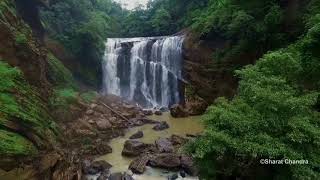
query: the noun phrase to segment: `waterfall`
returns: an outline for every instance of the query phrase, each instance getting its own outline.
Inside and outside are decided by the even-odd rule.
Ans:
[[[147,108],[156,107],[168,107],[173,104],[181,102],[180,95],[179,84],[182,77],[181,73],[182,59],[182,46],[184,38],[181,36],[172,36],[170,37],[131,38],[111,38],[107,39],[105,52],[102,65],[103,65],[103,93],[117,95],[136,102],[142,106]]]

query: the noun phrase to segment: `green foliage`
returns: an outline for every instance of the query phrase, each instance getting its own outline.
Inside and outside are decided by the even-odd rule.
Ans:
[[[290,30],[294,33],[285,31],[281,28],[281,24],[284,24],[284,14],[286,14],[286,9],[281,7],[280,3],[276,1],[246,1],[228,0],[218,3],[218,4],[213,0],[209,2],[208,7],[198,12],[199,14],[195,15],[191,22],[193,30],[198,33],[203,37],[212,38],[218,37],[226,39],[229,41],[229,45],[219,57],[223,59],[234,58],[242,54],[256,54],[256,56],[260,56],[269,50],[277,49],[286,45],[298,35],[295,32],[302,28],[297,25],[294,30]],[[293,24],[300,20],[297,12],[297,15],[289,18],[291,18],[289,23]]]
[[[165,34],[167,30],[166,28],[170,26],[170,22],[171,16],[167,10],[163,8],[156,10],[156,13],[152,19],[151,23],[153,28],[155,28],[155,32],[158,34]]]
[[[19,156],[36,155],[34,154],[38,151],[37,150],[33,144],[28,140],[22,136],[16,133],[15,133],[0,129],[0,140],[1,138],[0,145],[0,155],[3,156]]]
[[[74,88],[76,87],[75,82],[75,81],[72,74],[52,53],[50,53],[47,55],[48,59],[47,57],[49,64],[49,79],[53,84],[54,86],[59,87],[69,87]]]
[[[15,43],[18,45],[22,45],[27,44],[28,40],[25,34],[19,32],[18,34],[17,32],[15,39]]]
[[[57,132],[55,125],[52,120],[47,111],[45,103],[41,100],[35,90],[23,79],[22,74],[18,69],[11,67],[1,61],[0,62],[0,131],[1,129],[0,136],[4,138],[4,141],[1,141],[0,152],[11,155],[16,152],[19,155],[25,155],[34,152],[31,143],[32,142],[39,148],[46,146],[55,140],[54,137]],[[21,137],[26,134],[33,135],[31,140],[31,136],[25,137]],[[19,133],[18,135],[16,127],[19,127]],[[22,144],[15,144],[20,142]]]
[[[195,158],[198,163],[203,179],[216,179],[230,177],[257,179],[317,179],[320,175],[320,151],[320,114],[317,108],[320,93],[319,86],[320,77],[318,73],[320,61],[319,51],[320,29],[320,21],[316,21],[318,15],[314,14],[306,23],[306,27],[310,28],[300,40],[285,49],[267,53],[257,63],[235,72],[241,78],[237,95],[231,102],[223,98],[217,100],[215,104],[209,108],[203,118],[206,129],[202,137],[198,138],[189,144],[187,149]],[[277,159],[308,160],[309,164],[305,165],[260,165],[260,159]],[[272,16],[264,17],[264,22],[275,22],[276,12]],[[271,10],[277,12],[279,10]]]
[[[74,68],[73,73],[86,83],[90,85],[98,87],[101,77],[101,64],[104,51],[104,42],[107,37],[116,36],[120,32],[117,18],[122,18],[122,11],[119,5],[110,0],[67,0],[63,1],[53,1],[49,8],[42,8],[40,15],[45,28],[49,33],[50,36],[60,42],[78,59],[79,68]]]
[[[191,14],[207,5],[208,0],[191,0],[187,1],[181,0],[153,0],[148,2],[147,9],[145,9],[138,7],[132,11],[126,12],[125,10],[124,14],[125,16],[120,19],[124,22],[120,24],[122,28],[121,35],[126,37],[141,36],[156,36],[171,35],[179,31],[187,26],[191,18]]]

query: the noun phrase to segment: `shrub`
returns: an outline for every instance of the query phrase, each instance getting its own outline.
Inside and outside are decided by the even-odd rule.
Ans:
[[[27,44],[28,40],[27,36],[23,33],[18,32],[16,35],[15,39],[15,43],[18,45],[23,45]]]

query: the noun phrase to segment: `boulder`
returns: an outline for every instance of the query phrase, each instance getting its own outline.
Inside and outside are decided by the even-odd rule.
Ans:
[[[91,119],[89,120],[88,121],[89,124],[94,124],[96,122],[92,119]]]
[[[146,118],[133,118],[129,120],[134,126],[142,126],[146,124],[156,124],[160,122]]]
[[[94,112],[93,115],[93,117],[98,118],[104,117],[103,116],[103,114],[99,112]]]
[[[147,155],[144,155],[140,156],[140,157],[136,159],[131,162],[129,168],[133,173],[138,174],[143,174],[145,172],[147,163],[149,162],[150,157]]]
[[[107,162],[103,160],[100,161],[96,161],[91,164],[91,167],[95,169],[97,169],[101,172],[104,170],[109,169],[113,166]]]
[[[139,131],[137,132],[131,136],[130,137],[129,139],[138,139],[143,137],[144,135],[142,131]]]
[[[112,153],[112,149],[108,144],[107,142],[101,142],[97,143],[97,144],[95,148],[96,152],[96,154],[103,155],[107,154]]]
[[[98,105],[94,108],[93,107],[94,110],[100,113],[104,114],[108,111],[104,106]]]
[[[122,177],[122,180],[134,180],[134,178],[130,175],[125,173]]]
[[[157,131],[161,131],[169,128],[169,126],[167,122],[163,121],[164,122],[161,122],[154,126],[153,129]]]
[[[162,111],[158,110],[157,110],[153,113],[156,115],[160,116],[164,113]]]
[[[92,163],[91,163],[87,160],[85,160],[82,164],[82,169],[84,174],[88,174],[93,175],[98,174],[100,172],[108,171],[112,166],[112,165],[105,161],[96,161]]]
[[[170,153],[174,152],[174,148],[173,145],[169,139],[165,138],[161,138],[157,140],[156,139],[156,143],[155,141],[156,146],[160,153]]]
[[[99,105],[93,103],[91,105],[90,103],[90,108],[93,109]]]
[[[198,174],[198,170],[195,165],[193,161],[192,157],[184,155],[182,155],[180,161],[181,159],[181,166],[184,171],[188,174],[192,176],[197,176]]]
[[[179,104],[174,104],[176,105],[171,106],[170,110],[171,116],[176,118],[187,117],[189,116],[188,112],[185,110],[183,106]]]
[[[182,137],[177,135],[172,135],[170,138],[170,142],[171,140],[172,144],[176,146],[176,145],[180,146],[181,145],[185,145],[183,144],[187,143],[188,139]]]
[[[110,175],[108,179],[109,180],[134,180],[132,176],[125,173],[114,173]]]
[[[183,178],[187,177],[186,176],[186,172],[184,171],[180,171],[180,176]]]
[[[94,111],[90,109],[91,110],[87,110],[86,113],[86,115],[90,115],[94,114]]]
[[[86,160],[83,161],[81,167],[82,165],[82,172],[85,174],[89,174],[90,168],[90,167],[91,162],[90,161],[86,159]]]
[[[100,119],[96,121],[96,123],[98,130],[99,130],[103,131],[111,128],[112,126],[110,122],[108,120],[104,119]]]
[[[97,179],[98,180],[107,180],[110,175],[110,171],[108,170],[106,170],[102,172],[101,173]]]
[[[115,117],[110,117],[109,120],[109,122],[113,124],[117,123],[117,118]]]
[[[153,115],[153,111],[149,109],[144,109],[143,111],[144,115],[148,116]]]
[[[108,179],[109,180],[122,180],[122,175],[123,177],[122,173],[114,173],[110,175]]]
[[[193,116],[200,115],[204,114],[208,106],[208,103],[203,99],[199,97],[193,97],[191,100],[187,101],[186,108],[189,114],[189,115]]]
[[[159,110],[162,112],[166,112],[170,110],[166,107],[161,107]]]
[[[159,154],[153,155],[155,156],[150,159],[149,163],[151,167],[162,168],[169,170],[178,170],[181,164],[180,157],[179,155],[172,153],[161,153],[163,154]]]
[[[124,147],[122,153],[123,156],[127,156],[132,157],[139,156],[148,146],[148,145],[136,140],[127,140],[124,145]]]
[[[175,180],[179,178],[178,174],[174,174],[170,176],[167,178],[170,180]]]

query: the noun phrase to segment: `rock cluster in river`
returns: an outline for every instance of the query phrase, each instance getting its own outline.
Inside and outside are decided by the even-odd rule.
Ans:
[[[173,135],[169,138],[160,138],[154,142],[156,144],[144,144],[143,142],[135,140],[128,140],[125,144],[123,152],[127,152],[122,154],[125,155],[129,152],[130,157],[135,157],[137,158],[130,163],[129,169],[133,172],[137,174],[141,174],[145,172],[147,166],[149,166],[169,170],[173,170],[185,172],[193,176],[197,175],[198,171],[194,165],[193,160],[190,156],[180,153],[179,150],[188,140],[188,139],[175,135]]]
[[[72,159],[72,162],[67,162],[71,164],[74,163],[76,167],[79,167],[78,162],[82,162],[82,172],[84,175],[89,174],[95,174],[100,173],[101,175],[100,180],[110,176],[108,166],[105,165],[108,163],[96,162],[92,162],[92,159],[99,155],[104,155],[112,152],[112,148],[108,144],[109,140],[119,136],[124,135],[124,130],[130,127],[141,126],[147,124],[159,124],[160,122],[146,118],[141,108],[128,101],[125,101],[118,97],[112,96],[103,96],[90,103],[79,102],[77,106],[72,107],[74,110],[72,118],[71,118],[60,123],[63,130],[67,149],[65,155],[60,155],[66,159]],[[132,144],[130,148],[140,148],[140,146],[136,144]],[[65,175],[61,173],[61,179],[65,179]],[[123,174],[122,176],[130,179],[128,175]],[[140,132],[136,137],[137,138],[141,136]],[[115,178],[120,176],[114,176]]]

